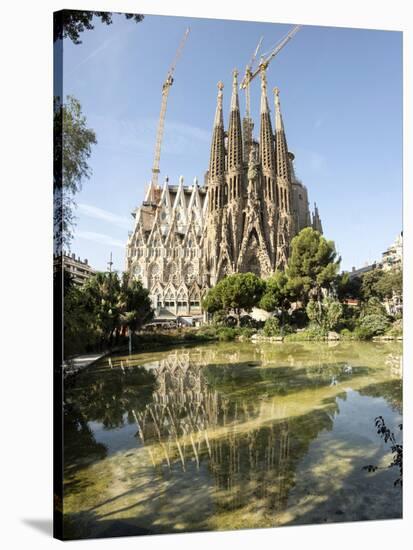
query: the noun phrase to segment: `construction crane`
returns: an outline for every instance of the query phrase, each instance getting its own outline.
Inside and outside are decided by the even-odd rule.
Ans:
[[[251,148],[254,124],[250,114],[250,90],[249,85],[255,60],[264,37],[261,37],[249,62],[246,67],[245,74],[240,87],[245,89],[245,96],[246,104],[245,115],[243,119],[244,150],[243,153],[245,163],[248,161],[250,150]]]
[[[266,70],[270,62],[284,47],[295,35],[301,27],[301,25],[297,25],[290,30],[287,34],[270,52],[266,57],[262,56],[258,68],[247,77],[246,80],[244,76],[243,82],[239,85],[241,89],[245,89],[249,88],[250,83],[257,75]]]
[[[151,189],[152,189],[151,196],[151,201],[154,201],[154,191],[158,184],[158,177],[160,170],[160,160],[161,148],[164,130],[165,117],[167,106],[167,101],[170,89],[174,81],[173,75],[178,61],[181,55],[191,29],[188,27],[183,36],[176,52],[175,57],[169,69],[165,80],[162,86],[162,95],[161,106],[158,124],[156,139],[154,159],[152,170]]]
[[[250,61],[246,67],[245,75],[241,84],[240,85],[240,89],[245,89],[246,99],[246,106],[245,117],[250,119],[250,97],[249,84],[251,80],[253,66],[260,47],[264,37],[261,37],[253,54]]]

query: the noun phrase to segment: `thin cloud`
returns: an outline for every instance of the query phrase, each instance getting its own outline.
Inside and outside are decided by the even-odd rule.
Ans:
[[[123,229],[130,229],[131,224],[131,220],[129,218],[117,215],[109,211],[90,205],[81,202],[78,206],[79,211],[84,215],[91,218],[95,219],[102,220],[110,224],[114,225]]]
[[[309,155],[310,164],[311,168],[315,171],[319,171],[323,170],[326,166],[326,160],[324,156],[316,152],[310,152]]]
[[[80,67],[94,58],[98,55],[103,51],[107,49],[111,44],[120,38],[122,38],[133,30],[132,26],[127,30],[122,29],[115,34],[111,37],[105,40],[94,50],[84,58],[76,65],[75,65],[71,71],[66,74],[71,75]]]
[[[131,120],[121,118],[117,119],[105,116],[95,116],[92,121],[93,127],[97,129],[99,136],[99,146],[108,149],[127,152],[131,151],[135,153],[139,151],[150,154],[154,151],[158,119],[142,118]],[[162,148],[163,154],[186,155],[190,151],[199,150],[199,144],[209,144],[211,137],[210,132],[202,128],[181,122],[166,120],[164,137]]]
[[[322,126],[324,122],[323,118],[317,118],[314,123],[314,129],[318,129]]]
[[[126,241],[124,242],[113,238],[107,235],[101,233],[85,231],[79,231],[76,236],[81,239],[82,239],[94,242],[98,244],[104,245],[110,247],[126,248]]]

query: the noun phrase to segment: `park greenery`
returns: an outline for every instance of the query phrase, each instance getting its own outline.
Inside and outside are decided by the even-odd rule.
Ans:
[[[62,10],[55,13],[54,22],[54,42],[60,39],[69,38],[73,43],[77,45],[81,44],[80,35],[86,30],[94,30],[93,20],[100,20],[103,24],[110,25],[113,23],[113,12],[70,10]],[[144,16],[140,14],[134,14],[124,13],[124,17],[137,23],[142,21]]]
[[[398,337],[402,335],[401,313],[391,313],[391,308],[386,309],[385,304],[390,304],[394,296],[402,297],[402,274],[400,270],[384,271],[378,268],[359,277],[352,277],[346,272],[339,274],[340,260],[336,252],[334,242],[326,240],[319,232],[311,228],[304,228],[292,241],[290,259],[285,273],[277,271],[269,278],[264,280],[251,273],[229,274],[207,293],[202,304],[209,315],[220,339],[229,339],[245,334],[245,328],[265,337],[284,337],[289,340],[307,340],[333,338],[368,340],[376,336]],[[265,322],[254,321],[249,314],[253,308],[263,309],[271,315]]]
[[[402,313],[392,311],[388,306],[394,296],[402,297],[402,276],[400,271],[376,269],[360,277],[350,277],[348,273],[339,273],[340,260],[337,256],[334,243],[325,239],[320,233],[308,227],[293,238],[290,261],[285,272],[276,271],[269,279],[263,279],[252,273],[239,273],[227,275],[205,294],[202,305],[210,321],[200,327],[185,328],[181,327],[169,328],[166,332],[146,325],[154,318],[148,290],[128,273],[98,272],[82,286],[77,286],[68,273],[64,274],[64,333],[65,357],[84,352],[110,350],[117,347],[146,349],[151,346],[188,344],[214,340],[228,341],[238,338],[273,338],[291,341],[300,340],[347,339],[368,340],[376,336],[397,337],[402,335]],[[266,320],[258,321],[250,314],[254,308],[265,311]]]
[[[111,349],[115,346],[126,344],[127,340],[132,351],[132,334],[141,329],[143,325],[152,319],[153,313],[148,290],[144,288],[140,281],[130,278],[128,273],[124,273],[121,277],[116,273],[108,272],[99,272],[92,277],[82,286],[75,285],[69,273],[64,272],[64,353],[67,358],[75,353]]]
[[[97,143],[96,135],[93,129],[89,128],[85,117],[82,112],[81,104],[75,97],[68,95],[63,103],[57,95],[54,99],[54,214],[54,244],[55,252],[59,254],[65,248],[69,251],[75,224],[74,210],[76,205],[74,197],[81,189],[83,182],[91,177],[91,167],[87,164],[92,151],[92,146]]]

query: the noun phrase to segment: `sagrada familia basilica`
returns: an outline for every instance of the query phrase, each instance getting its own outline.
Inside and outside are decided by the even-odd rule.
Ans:
[[[238,72],[234,69],[228,128],[224,127],[223,104],[223,83],[219,81],[216,111],[213,128],[209,166],[203,186],[196,179],[187,187],[182,176],[177,184],[171,184],[167,178],[162,187],[153,182],[149,185],[143,204],[134,211],[135,223],[127,243],[126,268],[132,275],[141,279],[145,287],[149,289],[157,317],[161,319],[173,318],[194,319],[201,317],[201,300],[204,293],[227,274],[242,272],[252,272],[263,278],[269,277],[276,270],[284,270],[287,264],[292,238],[305,227],[310,226],[322,233],[322,225],[316,205],[312,214],[309,208],[307,189],[295,175],[293,163],[295,157],[288,149],[281,111],[279,90],[274,88],[275,132],[273,128],[268,100],[266,72],[261,75],[260,131],[258,140],[253,139],[253,122],[249,116],[241,121],[238,93]]]

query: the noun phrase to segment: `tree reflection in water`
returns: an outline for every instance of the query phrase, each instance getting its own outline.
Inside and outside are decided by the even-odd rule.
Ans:
[[[303,484],[301,461],[308,455],[310,446],[323,434],[331,431],[349,387],[361,395],[383,397],[396,409],[401,403],[401,381],[394,373],[396,360],[383,346],[315,346],[311,348],[301,344],[277,346],[232,344],[175,350],[171,353],[143,354],[131,357],[113,357],[110,365],[104,361],[92,369],[81,373],[66,390],[65,399],[68,414],[69,436],[66,441],[66,483],[74,483],[76,469],[102,460],[102,465],[79,477],[91,484],[86,497],[75,495],[69,505],[72,520],[89,522],[88,533],[99,532],[92,511],[100,523],[102,517],[130,518],[128,511],[138,505],[140,516],[136,516],[136,525],[151,532],[172,532],[174,502],[192,502],[188,509],[176,506],[177,530],[195,530],[211,528],[212,517],[228,528],[244,527],[244,518],[251,517],[249,526],[257,526],[257,516],[264,517],[263,526],[274,525],[274,518],[289,507],[288,500],[292,489]],[[102,443],[97,443],[91,422],[99,423],[108,434],[136,423],[136,451],[130,449],[134,442],[130,429],[131,440],[111,462]],[[341,451],[333,436],[331,448],[339,451],[330,464],[337,467]],[[84,443],[84,454],[75,440],[78,431]],[[202,511],[198,521],[194,519],[198,505]],[[384,368],[386,360],[394,362]],[[111,486],[117,486],[114,497]]]
[[[331,400],[324,408],[302,417],[272,421],[285,416],[275,398],[271,403],[267,421],[260,422],[263,401],[242,397],[230,398],[227,385],[227,369],[233,373],[232,381],[237,388],[245,375],[244,368],[250,370],[248,378],[251,385],[251,364],[224,367],[220,366],[208,367],[191,361],[189,354],[175,353],[160,361],[154,371],[156,378],[156,389],[152,396],[152,401],[141,411],[132,410],[138,429],[139,438],[146,447],[153,466],[170,475],[178,462],[185,472],[188,462],[195,461],[198,470],[204,461],[211,471],[218,496],[217,503],[219,507],[232,510],[250,503],[252,499],[260,501],[260,505],[269,510],[279,510],[285,507],[290,487],[294,484],[295,464],[306,452],[310,443],[321,430],[330,430],[338,407],[336,400]],[[289,379],[279,367],[276,373],[267,368],[264,372],[256,371],[258,378],[265,382],[265,398],[292,391]],[[310,372],[316,385],[330,383],[332,369],[335,376],[346,375],[343,367],[328,368],[324,373]],[[301,384],[300,379],[308,377],[308,373],[304,370],[298,373],[294,391]],[[221,382],[228,396],[218,390]]]

